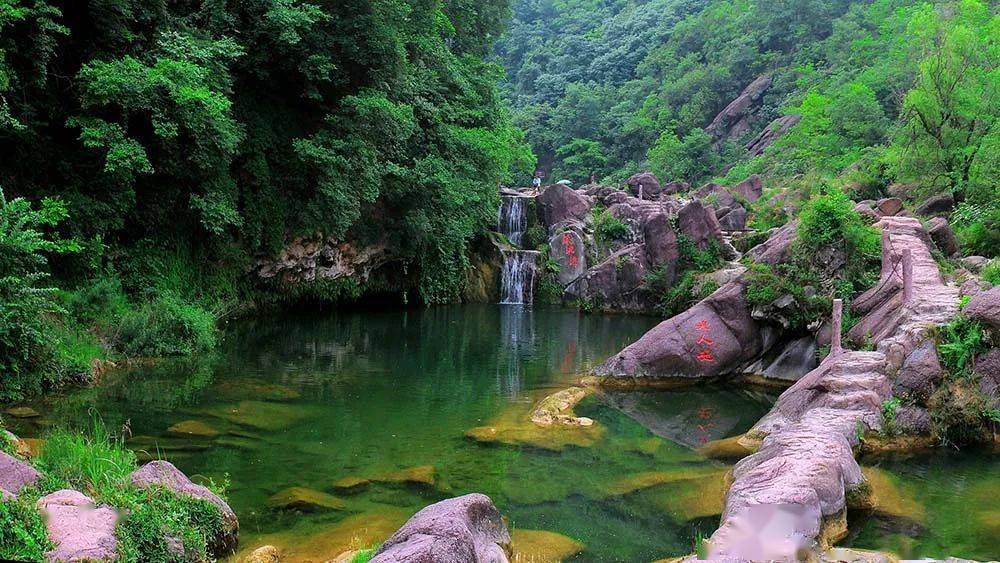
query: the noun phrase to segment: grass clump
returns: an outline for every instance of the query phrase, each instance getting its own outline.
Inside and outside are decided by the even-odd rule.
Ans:
[[[895,426],[897,413],[898,408],[902,405],[902,400],[895,396],[894,398],[883,401],[881,408],[881,412],[884,426],[887,432],[891,432]]]
[[[223,547],[212,543],[221,538],[223,526],[222,516],[218,508],[206,501],[176,494],[169,489],[157,487],[142,489],[132,486],[129,476],[137,467],[135,455],[124,447],[123,440],[109,431],[102,423],[96,422],[86,435],[66,430],[57,430],[48,437],[37,461],[37,468],[44,473],[42,492],[46,493],[62,488],[74,488],[92,497],[97,502],[115,507],[122,516],[116,528],[120,561],[132,562],[178,562],[211,560]]]
[[[369,563],[374,556],[377,551],[377,546],[372,548],[359,550],[352,558],[351,563]]]

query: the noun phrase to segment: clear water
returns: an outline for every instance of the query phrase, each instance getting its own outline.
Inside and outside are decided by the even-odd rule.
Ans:
[[[1000,559],[1000,458],[992,451],[972,450],[959,452],[944,449],[934,454],[878,461],[877,467],[887,473],[898,489],[906,517],[894,518],[866,515],[848,515],[852,535],[847,543],[860,548],[888,550],[905,559],[958,557],[983,561]]]
[[[470,428],[489,426],[522,428],[533,402],[575,380],[582,373],[649,329],[657,320],[643,317],[579,315],[576,311],[495,306],[461,306],[402,312],[349,312],[246,323],[231,330],[222,348],[210,356],[109,375],[102,385],[36,406],[45,416],[20,422],[23,435],[39,434],[49,424],[87,424],[93,412],[114,428],[127,423],[134,437],[128,444],[172,461],[190,475],[230,480],[230,501],[242,521],[241,546],[276,543],[296,560],[333,558],[349,546],[378,543],[423,505],[473,490],[490,495],[515,529],[549,530],[566,536],[586,546],[573,561],[643,561],[691,553],[696,533],[709,534],[715,526],[722,493],[718,486],[693,486],[702,481],[678,481],[635,490],[626,483],[632,476],[655,471],[662,477],[720,476],[728,467],[702,458],[683,443],[743,432],[767,410],[773,398],[740,391],[704,388],[674,393],[656,393],[640,400],[624,395],[611,400],[588,398],[576,412],[596,419],[598,432],[590,444],[569,445],[542,432],[539,444],[480,443],[464,436]],[[275,512],[266,507],[269,496],[295,485],[333,494],[344,501],[347,510],[324,513]],[[351,494],[335,491],[332,483],[347,476],[366,477],[426,464],[435,467],[434,486],[376,483]],[[185,420],[203,423],[220,434],[205,438],[173,436],[167,429]]]

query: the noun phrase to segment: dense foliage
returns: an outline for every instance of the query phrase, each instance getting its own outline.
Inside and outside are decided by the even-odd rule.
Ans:
[[[495,85],[503,70],[483,60],[510,13],[506,2],[409,1],[401,0],[202,2],[151,6],[134,2],[66,4],[44,0],[0,1],[0,153],[0,179],[9,193],[30,198],[60,196],[70,212],[66,232],[87,244],[81,259],[61,266],[64,273],[84,278],[109,265],[130,294],[149,286],[148,260],[180,260],[182,269],[233,272],[229,280],[208,280],[230,286],[257,253],[272,253],[293,236],[320,233],[338,240],[387,243],[410,273],[396,290],[415,289],[427,302],[453,298],[465,266],[466,242],[492,221],[497,201],[496,186],[518,168],[531,169],[531,157],[504,110]],[[205,283],[185,288],[185,298],[199,300],[216,289]]]
[[[861,199],[883,196],[893,182],[909,188],[900,192],[919,199],[935,193],[952,192],[959,202],[958,236],[969,251],[994,256],[1000,246],[1000,194],[1000,126],[1000,18],[995,4],[984,0],[837,0],[716,0],[588,1],[521,0],[515,3],[513,26],[497,47],[510,75],[505,91],[541,162],[554,177],[582,181],[592,174],[618,181],[635,171],[649,168],[664,180],[685,180],[694,184],[729,169],[722,183],[737,183],[752,173],[764,173],[769,185],[790,189],[834,178]],[[773,79],[748,130],[730,139],[705,132],[715,116],[749,84],[764,74]],[[775,118],[792,113],[803,120],[759,157],[746,160],[742,146]],[[758,226],[774,226],[788,219],[787,211]]]

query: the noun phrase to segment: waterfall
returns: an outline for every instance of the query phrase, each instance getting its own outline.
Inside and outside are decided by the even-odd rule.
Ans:
[[[502,250],[503,260],[501,275],[501,304],[530,304],[532,301],[537,261],[540,253],[536,251],[512,250]]]
[[[511,243],[517,246],[522,245],[523,235],[527,227],[527,220],[525,198],[516,196],[502,196],[502,201],[498,211],[498,231],[506,236]]]

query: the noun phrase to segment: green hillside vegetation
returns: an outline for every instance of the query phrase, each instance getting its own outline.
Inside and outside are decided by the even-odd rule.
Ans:
[[[757,227],[780,226],[822,181],[831,180],[857,200],[885,196],[894,183],[908,187],[902,192],[915,200],[950,191],[960,203],[955,227],[967,253],[993,255],[1000,249],[1000,159],[1000,18],[995,5],[983,0],[920,2],[906,0],[840,1],[810,0],[766,1],[743,0],[687,1],[672,0],[595,2],[588,0],[523,0],[515,3],[513,24],[497,48],[509,73],[505,92],[515,109],[515,117],[552,177],[584,182],[592,174],[614,183],[640,170],[652,170],[662,181],[683,180],[694,184],[714,178],[729,185],[760,172],[781,202],[765,197],[755,214]],[[749,84],[763,74],[773,78],[754,127],[742,136],[717,143],[704,131],[715,116]],[[790,114],[802,115],[802,122],[757,158],[747,159],[743,146],[775,118]]]

